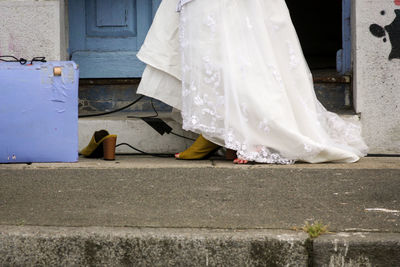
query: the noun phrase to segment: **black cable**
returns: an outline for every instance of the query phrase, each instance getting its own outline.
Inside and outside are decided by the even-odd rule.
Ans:
[[[142,153],[142,154],[156,157],[165,158],[170,158],[175,156],[171,154],[170,155],[166,155],[150,153],[146,152],[134,147],[131,145],[127,143],[121,143],[117,145],[116,144],[116,148],[120,146],[125,145],[138,152]],[[150,99],[152,108],[156,115],[150,116],[142,116],[144,117],[136,116],[128,116],[128,118],[138,118],[142,119],[149,118],[155,118],[159,116],[159,114],[156,109],[153,102],[153,99]],[[171,131],[170,133],[176,136],[186,139],[194,141],[196,140],[180,135],[175,133]]]
[[[153,110],[155,113],[155,115],[147,116],[126,116],[129,118],[136,118],[140,119],[147,118],[155,118],[159,116],[159,114],[156,109],[154,105],[153,100],[154,99],[150,98],[151,105],[153,109]]]
[[[100,113],[83,115],[79,115],[78,118],[82,118],[93,117],[101,116],[115,113],[120,111],[126,109],[135,104],[143,98],[144,97],[143,95],[131,103],[125,106],[115,110]],[[150,100],[152,108],[155,113],[155,115],[149,116],[126,116],[129,118],[137,118],[142,119],[151,118],[155,118],[159,116],[159,114],[154,105],[153,99],[151,98]],[[170,133],[178,137],[193,141],[195,141],[196,140],[173,132],[171,131]],[[147,155],[154,155],[135,148],[128,144],[124,143],[123,144],[128,146],[135,150]]]
[[[0,56],[0,61],[7,62],[18,62],[22,65],[25,65],[27,62],[27,60],[23,58],[21,58],[19,59],[14,56],[4,55],[5,56]],[[45,57],[33,57],[30,63],[32,65],[34,61],[41,62],[45,63],[46,62]],[[3,59],[5,58],[12,58],[12,60],[8,59],[10,60]]]
[[[125,145],[136,151],[137,151],[145,155],[153,156],[155,157],[166,158],[170,158],[174,156],[175,155],[169,154],[160,154],[150,153],[146,152],[134,147],[131,145],[127,143],[121,143],[117,145],[116,144],[116,148],[120,146]]]
[[[21,58],[19,59],[14,56],[4,55],[5,56],[0,56],[0,61],[7,62],[18,62],[22,65],[26,64],[27,60],[23,58]],[[12,60],[7,60],[2,58],[12,58]]]
[[[140,119],[147,118],[155,118],[159,116],[159,114],[156,109],[153,102],[153,100],[151,97],[150,102],[151,100],[151,105],[153,109],[153,110],[156,114],[156,115],[144,117],[136,116],[128,116],[128,118],[142,118]],[[172,134],[181,138],[187,139],[193,141],[194,141],[196,140],[188,137],[186,137],[184,136],[171,131],[170,134]]]
[[[367,157],[400,157],[400,154],[367,154]]]
[[[47,61],[46,62],[45,57],[34,57],[31,61],[30,65],[31,63],[32,65],[34,61],[46,63]]]
[[[143,95],[141,96],[131,103],[125,106],[111,111],[99,113],[93,114],[79,115],[78,118],[80,118],[93,117],[106,115],[118,112],[122,110],[126,109],[135,104],[143,98],[144,97]]]

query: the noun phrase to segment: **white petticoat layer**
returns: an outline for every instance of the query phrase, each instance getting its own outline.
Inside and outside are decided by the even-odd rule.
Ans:
[[[209,0],[193,1],[183,6],[180,13],[175,13],[176,0],[164,0],[161,5],[149,34],[139,56],[148,66],[138,92],[149,95],[181,109],[184,129],[200,133],[213,142],[235,150],[240,158],[258,162],[269,163],[290,164],[296,161],[304,161],[314,163],[331,161],[338,162],[354,162],[366,154],[367,148],[361,136],[361,129],[357,124],[342,120],[339,116],[326,110],[317,99],[314,91],[312,77],[304,57],[284,0]],[[177,63],[170,55],[178,55],[181,61]],[[183,81],[180,86],[170,81],[170,79]],[[179,26],[179,43],[176,35]],[[151,51],[158,47],[156,55]],[[162,59],[154,58],[162,53]],[[164,31],[174,34],[160,33]],[[172,18],[175,24],[170,23]],[[163,88],[163,84],[169,88]]]

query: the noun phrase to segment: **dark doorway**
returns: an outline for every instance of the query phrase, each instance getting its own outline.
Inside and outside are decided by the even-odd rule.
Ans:
[[[294,25],[296,29],[307,61],[311,69],[336,69],[336,52],[342,48],[342,1],[338,0],[325,1],[317,0],[308,0],[304,1],[294,0],[286,0],[292,19]]]

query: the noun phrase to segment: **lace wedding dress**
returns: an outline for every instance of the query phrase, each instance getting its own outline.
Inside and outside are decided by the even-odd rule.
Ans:
[[[303,161],[312,163],[327,162],[354,162],[366,154],[367,148],[361,136],[361,129],[356,123],[342,120],[338,115],[327,111],[317,99],[314,91],[312,76],[305,60],[287,8],[284,0],[203,0],[179,1],[178,12],[176,12],[177,0],[163,0],[144,44],[137,56],[147,64],[138,92],[159,99],[181,111],[184,129],[199,133],[211,141],[236,151],[239,158],[262,163],[292,164],[296,161]]]

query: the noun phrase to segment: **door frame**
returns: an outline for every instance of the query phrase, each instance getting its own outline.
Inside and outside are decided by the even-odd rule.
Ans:
[[[337,53],[336,63],[336,67],[338,72],[343,75],[347,74],[351,74],[352,70],[352,28],[351,21],[352,9],[352,5],[351,0],[342,0],[342,48]]]

